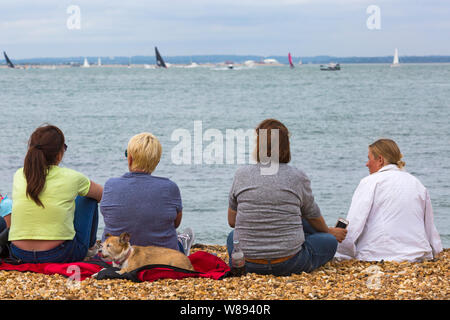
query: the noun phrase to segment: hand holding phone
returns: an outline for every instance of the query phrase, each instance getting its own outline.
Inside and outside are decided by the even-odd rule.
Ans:
[[[337,222],[335,227],[337,228],[341,228],[346,229],[347,225],[348,227],[349,222],[346,220],[342,218],[339,218]]]

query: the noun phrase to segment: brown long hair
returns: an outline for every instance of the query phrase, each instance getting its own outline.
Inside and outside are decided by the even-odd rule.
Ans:
[[[24,162],[24,173],[27,183],[26,195],[34,201],[39,206],[45,207],[41,201],[40,202],[39,196],[45,185],[47,175],[49,166],[57,163],[58,155],[63,149],[65,144],[65,140],[63,132],[55,126],[51,125],[45,125],[36,129],[31,136],[28,143],[28,150]]]
[[[289,163],[291,159],[290,147],[289,136],[290,135],[289,131],[285,125],[279,121],[275,119],[266,119],[259,124],[256,129],[257,138],[256,145],[256,158],[257,162],[260,162],[260,151],[259,138],[260,130],[263,129],[267,130],[267,156],[272,158],[271,151],[271,129],[278,129],[279,133],[279,150],[277,150],[279,154],[279,163]]]

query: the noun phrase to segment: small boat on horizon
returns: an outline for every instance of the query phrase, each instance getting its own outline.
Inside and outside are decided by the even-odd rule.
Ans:
[[[290,51],[288,54],[288,59],[290,66],[291,70],[292,68],[293,70],[294,66],[292,58]]]
[[[234,69],[234,62],[229,60],[227,60],[223,63],[225,64],[227,69],[231,70]]]
[[[7,55],[5,51],[3,51],[3,52],[7,66],[10,68],[15,68],[15,66],[11,61]]]
[[[82,66],[84,68],[89,68],[90,66],[86,57],[84,60],[84,62]]]
[[[165,63],[156,46],[155,47],[155,54],[156,62],[156,66],[159,67],[167,68],[166,64]]]
[[[398,50],[399,49],[395,48],[393,60],[393,63],[389,66],[391,67],[395,67],[400,66],[399,61]]]
[[[197,68],[199,65],[195,62],[191,62],[190,64],[183,67],[184,68]]]
[[[323,71],[339,71],[340,69],[340,64],[338,63],[330,63],[327,65],[320,65],[320,70]]]

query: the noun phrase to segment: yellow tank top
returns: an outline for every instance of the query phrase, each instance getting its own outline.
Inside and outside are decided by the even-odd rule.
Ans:
[[[78,195],[84,196],[88,193],[90,186],[90,180],[82,174],[74,170],[55,166],[50,166],[44,187],[39,197],[45,208],[40,207],[30,198],[26,197],[26,190],[27,182],[23,172],[23,168],[17,170],[14,176],[12,198],[13,202],[11,218],[11,224],[9,236],[9,241],[18,240],[72,240],[75,235],[74,223],[75,199]]]

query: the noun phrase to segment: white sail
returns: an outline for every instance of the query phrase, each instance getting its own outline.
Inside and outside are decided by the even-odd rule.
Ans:
[[[83,67],[86,68],[90,67],[89,63],[88,62],[86,57],[84,60],[84,62]]]
[[[101,65],[101,59],[99,56],[97,65],[100,67]]]
[[[197,68],[199,65],[197,63],[193,62],[189,63],[191,64],[185,66],[184,68]]]
[[[398,50],[396,47],[394,54],[393,62],[392,64],[394,65],[398,65],[399,63]]]

